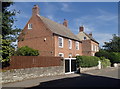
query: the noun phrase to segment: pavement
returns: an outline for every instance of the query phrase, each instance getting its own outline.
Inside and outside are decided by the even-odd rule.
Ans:
[[[42,77],[26,80],[19,82],[4,84],[3,83],[2,89],[6,89],[7,88],[12,89],[16,88],[14,89],[39,89],[41,87],[107,87],[118,88],[120,84],[120,68],[118,67],[109,67],[111,68],[107,68],[99,70],[92,70],[80,73],[81,74],[69,74],[56,76]]]

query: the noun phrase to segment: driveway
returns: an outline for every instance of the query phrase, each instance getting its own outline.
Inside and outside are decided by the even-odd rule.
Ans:
[[[120,81],[120,79],[118,78],[120,70],[117,69],[120,69],[120,68],[105,68],[107,69],[95,70],[87,71],[80,74],[73,74],[63,75],[57,76],[45,77],[33,79],[23,81],[14,83],[4,84],[3,85],[3,89],[6,87],[15,87],[15,89],[18,88],[16,89],[23,88],[29,88],[27,89],[31,88],[33,89],[43,87],[117,87],[115,88],[119,87]]]

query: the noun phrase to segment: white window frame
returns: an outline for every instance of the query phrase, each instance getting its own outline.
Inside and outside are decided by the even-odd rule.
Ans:
[[[95,56],[95,53],[92,53],[92,56]]]
[[[72,49],[72,40],[69,39],[68,42],[69,49]],[[69,43],[70,41],[70,45]]]
[[[32,29],[32,24],[28,24],[28,29]]]
[[[76,54],[76,56],[80,56],[80,54]]]
[[[99,47],[97,45],[97,53],[99,51]]]
[[[58,44],[59,48],[63,48],[63,43],[64,45],[63,41],[64,43],[63,38],[64,37],[58,37]],[[62,46],[59,45],[59,39],[62,39]]]
[[[61,57],[64,57],[64,53],[58,53],[60,54],[57,56]],[[61,54],[62,56],[59,55]]]
[[[69,53],[69,57],[72,58],[72,53]]]
[[[96,44],[95,46],[95,53],[96,51]]]
[[[93,46],[93,44],[91,44],[91,50],[94,51]]]
[[[76,41],[76,50],[79,50],[79,43],[80,42]],[[77,47],[78,45],[78,49]]]

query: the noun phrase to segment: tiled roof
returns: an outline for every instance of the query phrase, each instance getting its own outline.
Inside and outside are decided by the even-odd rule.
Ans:
[[[69,38],[75,40],[80,41],[80,39],[70,31],[70,29],[61,24],[60,24],[49,19],[42,16],[38,15],[40,18],[49,29],[54,33],[61,36]]]
[[[93,37],[84,32],[83,32],[85,35],[95,42],[98,43]]]

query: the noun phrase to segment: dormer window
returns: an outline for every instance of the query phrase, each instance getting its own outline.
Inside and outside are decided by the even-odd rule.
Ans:
[[[32,24],[28,24],[28,29],[32,29]]]

